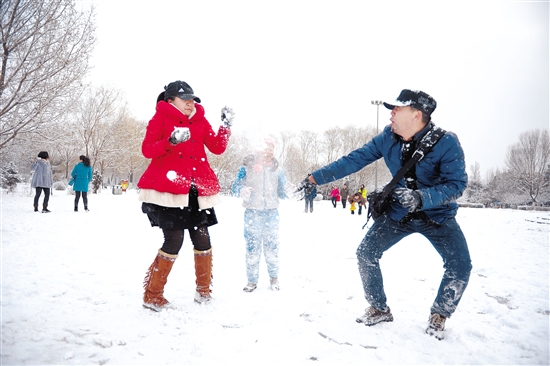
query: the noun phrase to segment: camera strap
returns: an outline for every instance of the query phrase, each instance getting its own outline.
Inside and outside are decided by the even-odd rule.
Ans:
[[[380,199],[383,201],[393,190],[395,186],[415,164],[424,158],[424,157],[447,132],[441,128],[434,125],[420,140],[416,149],[412,156],[383,189]]]

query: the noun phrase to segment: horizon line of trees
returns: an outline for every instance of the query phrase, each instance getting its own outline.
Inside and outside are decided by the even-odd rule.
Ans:
[[[0,68],[0,168],[20,175],[24,182],[30,177],[30,164],[41,150],[49,151],[55,179],[62,188],[79,156],[86,155],[91,159],[94,175],[105,184],[119,184],[122,178],[135,184],[148,163],[141,153],[141,143],[148,122],[135,119],[129,111],[120,91],[103,86],[94,86],[84,82],[90,67],[89,63],[95,44],[95,12],[93,6],[87,10],[78,10],[76,0],[0,0],[2,56]],[[481,180],[480,167],[476,161],[471,167],[470,180],[464,197],[467,201],[491,205],[550,202],[550,186],[548,129],[528,131],[519,136],[519,141],[508,148],[505,169],[488,170],[485,181]],[[277,142],[276,156],[290,182],[298,183],[310,172],[347,154],[370,140],[376,132],[372,127],[343,126],[320,132],[304,130],[299,132],[285,131],[273,136]],[[245,156],[251,153],[255,137],[248,133],[234,133],[226,152],[220,156],[208,154],[211,165],[218,177],[224,192],[229,192],[231,184]],[[383,160],[332,184],[319,187],[321,193],[327,196],[332,186],[342,187],[345,182],[353,192],[363,183],[370,192],[375,188],[375,175],[379,189],[392,178]]]

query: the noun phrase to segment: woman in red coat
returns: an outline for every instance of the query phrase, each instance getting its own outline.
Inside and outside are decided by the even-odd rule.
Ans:
[[[170,305],[163,295],[168,276],[182,246],[184,239],[184,231],[187,230],[194,248],[196,283],[195,301],[199,303],[207,303],[211,300],[212,252],[208,227],[218,222],[213,208],[220,200],[220,186],[216,176],[208,162],[205,147],[214,154],[222,154],[227,148],[234,111],[226,107],[222,109],[222,119],[224,123],[215,134],[198,99],[187,82],[176,81],[169,84],[158,97],[155,114],[149,122],[142,146],[143,156],[152,160],[137,184],[140,189],[139,199],[143,202],[142,211],[146,213],[152,226],[160,226],[164,235],[164,242],[146,275],[144,282],[144,307],[157,311]]]

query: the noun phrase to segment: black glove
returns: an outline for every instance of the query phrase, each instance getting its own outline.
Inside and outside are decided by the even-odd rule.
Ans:
[[[173,146],[186,141],[189,140],[190,136],[190,130],[186,127],[175,127],[169,139],[169,141]]]
[[[315,187],[315,184],[314,184],[309,181],[309,176],[312,174],[309,174],[307,178],[306,178],[297,185],[296,193],[297,192],[302,191],[303,189],[306,196],[312,192]]]
[[[235,114],[234,111],[230,108],[226,106],[221,110],[221,119],[223,123],[226,128],[231,128]]]
[[[422,202],[420,194],[418,191],[407,188],[397,188],[393,191],[397,199],[403,207],[407,208],[410,213],[414,212],[416,210],[420,209],[422,205]]]

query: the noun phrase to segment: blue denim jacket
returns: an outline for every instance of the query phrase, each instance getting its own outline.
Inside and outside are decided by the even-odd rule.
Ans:
[[[457,136],[451,132],[447,132],[433,148],[416,166],[416,171],[418,190],[422,199],[422,209],[431,220],[441,224],[447,219],[455,216],[458,208],[456,201],[462,194],[466,187],[468,179],[465,167],[465,160],[464,153]],[[391,127],[387,125],[382,132],[360,148],[312,173],[315,180],[320,185],[332,182],[356,172],[380,158],[383,158],[392,175],[396,174],[402,166],[402,150],[403,140],[391,131]],[[390,217],[396,221],[400,221],[409,212],[397,200],[393,200],[389,212]],[[434,124],[430,123],[414,136],[413,140],[418,141]],[[395,187],[405,187],[404,178]]]

